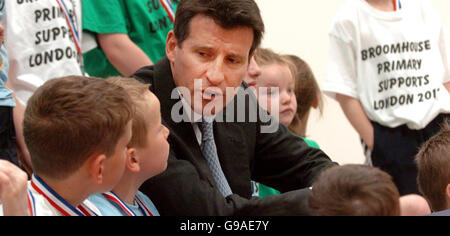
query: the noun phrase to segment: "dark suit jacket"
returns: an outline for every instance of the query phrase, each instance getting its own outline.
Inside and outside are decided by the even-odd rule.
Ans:
[[[214,133],[218,154],[222,168],[234,194],[224,199],[216,188],[214,180],[202,154],[191,123],[187,122],[175,123],[171,117],[171,111],[175,104],[180,104],[180,99],[171,99],[171,94],[175,86],[172,75],[169,61],[165,57],[154,66],[144,67],[135,73],[134,77],[151,85],[150,89],[160,100],[162,117],[170,131],[169,141],[171,148],[167,170],[163,173],[145,182],[140,190],[148,195],[155,204],[161,215],[302,215],[310,213],[307,206],[308,189],[297,190],[311,186],[314,178],[325,168],[335,165],[322,150],[311,148],[299,137],[294,135],[281,125],[276,133],[260,133],[262,121],[214,123]],[[251,180],[257,181],[283,192],[290,192],[284,194],[272,196],[263,199],[251,198],[252,191]],[[258,104],[254,95],[248,97],[246,105]]]

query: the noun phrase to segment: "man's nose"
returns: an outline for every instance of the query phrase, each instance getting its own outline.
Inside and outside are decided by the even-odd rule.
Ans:
[[[225,78],[223,64],[223,63],[218,59],[211,63],[207,71],[206,75],[208,80],[213,86],[217,86],[221,84]]]

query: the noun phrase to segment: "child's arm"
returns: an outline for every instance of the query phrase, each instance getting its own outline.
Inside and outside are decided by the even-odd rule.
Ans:
[[[106,56],[112,65],[124,76],[129,76],[135,72],[142,67],[152,65],[153,63],[149,58],[126,34],[118,33],[112,34],[98,34],[97,37],[100,45]]]
[[[16,142],[18,150],[18,156],[21,163],[25,169],[29,174],[32,174],[32,167],[30,155],[24,139],[23,132],[23,123],[25,110],[25,106],[16,98],[14,92],[13,95],[16,105],[13,109],[13,119],[15,128],[16,136]],[[10,90],[14,91],[14,87],[12,85],[8,80],[5,84],[5,86],[9,88]]]
[[[4,36],[4,28],[1,24],[0,27],[0,46],[4,45],[3,44]]]
[[[445,87],[450,94],[450,82],[448,82],[444,84]]]
[[[0,160],[0,201],[3,205],[3,214],[6,216],[29,216],[27,186],[27,174],[20,169],[12,163],[6,161]]]
[[[16,142],[20,153],[18,153],[20,160],[25,168],[31,175],[31,161],[28,149],[25,143],[22,131],[25,108],[25,106],[20,103],[16,98],[14,92],[13,94],[16,105],[13,109],[13,115],[14,123],[16,134]],[[4,27],[0,25],[0,40],[1,46],[3,45],[4,35]],[[8,79],[5,84],[6,87],[13,91],[14,89]],[[3,58],[3,60],[7,60],[7,58]]]
[[[374,140],[374,134],[373,127],[364,110],[359,100],[345,95],[340,94],[336,94],[336,99],[339,103],[347,118],[351,124],[358,133],[370,150],[373,150]]]

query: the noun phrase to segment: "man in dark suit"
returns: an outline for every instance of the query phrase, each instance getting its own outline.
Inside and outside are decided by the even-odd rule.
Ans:
[[[253,93],[246,93],[247,85],[242,83],[253,51],[260,45],[264,27],[257,5],[253,0],[184,0],[178,6],[174,30],[168,34],[166,50],[167,58],[161,60],[155,65],[141,69],[133,76],[151,85],[151,89],[161,102],[161,114],[171,132],[169,139],[171,147],[167,170],[162,174],[149,180],[140,189],[152,198],[161,215],[306,215],[310,213],[307,204],[309,189],[315,177],[323,170],[335,164],[320,150],[311,148],[299,137],[294,135],[281,125],[274,123],[268,114],[257,106],[257,101]],[[252,197],[251,179],[280,190],[283,194],[261,199]],[[206,121],[206,117],[217,118],[208,129],[211,122]],[[201,114],[199,119],[195,118],[195,114]]]

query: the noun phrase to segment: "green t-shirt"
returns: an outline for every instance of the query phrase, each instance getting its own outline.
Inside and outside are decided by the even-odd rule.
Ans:
[[[122,33],[127,34],[134,43],[144,51],[151,60],[155,63],[165,56],[165,47],[166,37],[169,31],[173,29],[173,24],[164,8],[161,4],[159,0],[149,0],[145,1],[141,0],[91,0],[87,1],[83,1],[82,7],[83,13],[83,31],[94,34]],[[85,70],[90,76],[102,77],[121,75],[108,60],[99,46],[85,53],[84,58]],[[179,0],[172,0],[174,10],[178,5]]]
[[[260,183],[258,183],[259,192],[259,196],[260,198],[264,198],[268,196],[273,195],[280,194],[280,192],[275,189],[272,188],[267,186]],[[317,143],[315,141],[306,139],[307,138],[303,138],[303,140],[307,143],[309,147],[311,147],[319,149],[319,147]]]

